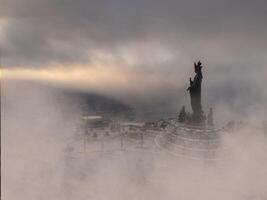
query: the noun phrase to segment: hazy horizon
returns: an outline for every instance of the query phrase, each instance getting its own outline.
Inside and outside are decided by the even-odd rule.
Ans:
[[[267,71],[267,42],[265,38],[267,31],[265,24],[266,16],[266,6],[264,1],[212,1],[208,0],[198,1],[137,1],[133,2],[116,0],[104,1],[89,1],[79,0],[74,2],[63,0],[56,1],[2,0],[0,24],[1,65],[2,79],[8,79],[31,80],[64,88],[75,89],[88,92],[95,92],[125,101],[147,104],[151,101],[155,101],[155,108],[168,102],[167,110],[179,108],[184,104],[188,106],[188,95],[185,91],[189,83],[189,77],[194,76],[192,63],[199,60],[203,61],[203,105],[206,111],[209,107],[228,106],[230,110],[246,115],[254,111],[266,117],[267,109],[266,99],[267,95],[265,83]]]

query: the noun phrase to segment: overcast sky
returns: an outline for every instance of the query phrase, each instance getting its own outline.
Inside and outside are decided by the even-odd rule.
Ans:
[[[204,66],[204,83],[207,101],[213,103],[221,100],[225,102],[238,98],[238,103],[247,105],[256,103],[266,108],[265,98],[267,98],[266,86],[267,68],[267,28],[266,24],[267,16],[267,1],[263,0],[160,0],[35,0],[0,0],[0,29],[1,63],[3,70],[3,77],[24,78],[59,83],[63,85],[69,84],[78,88],[100,91],[104,93],[111,93],[115,91],[119,94],[139,94],[146,97],[147,92],[152,90],[159,96],[172,93],[176,91],[184,91],[188,84],[188,78],[193,75],[193,62],[202,59]],[[177,92],[178,96],[187,94]]]

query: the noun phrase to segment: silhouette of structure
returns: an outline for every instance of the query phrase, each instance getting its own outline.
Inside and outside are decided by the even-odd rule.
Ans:
[[[213,109],[211,108],[210,107],[209,112],[207,118],[207,125],[212,126],[214,125],[213,120]]]
[[[179,114],[178,119],[179,122],[185,122],[186,118],[186,115],[185,106],[183,106]]]
[[[201,98],[201,86],[203,77],[202,72],[202,64],[199,60],[198,63],[194,63],[194,70],[196,74],[192,82],[191,76],[190,78],[190,85],[187,89],[188,92],[189,90],[190,96],[192,111],[193,112],[191,116],[191,123],[196,124],[203,124],[204,120],[205,122],[205,117],[202,109]]]
[[[203,126],[207,125],[209,126],[213,126],[214,122],[213,121],[213,111],[211,107],[209,111],[207,118],[205,115],[202,109],[201,94],[201,86],[203,77],[202,72],[202,64],[199,60],[197,63],[194,63],[194,69],[195,75],[193,81],[191,77],[189,78],[190,85],[187,89],[187,91],[189,91],[190,96],[190,100],[192,111],[192,113],[188,112],[186,112],[185,106],[183,106],[179,113],[178,120],[181,123],[185,123],[190,125]]]

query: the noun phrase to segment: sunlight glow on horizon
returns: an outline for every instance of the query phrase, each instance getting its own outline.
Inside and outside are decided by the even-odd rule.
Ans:
[[[76,65],[69,67],[63,67],[61,66],[57,67],[33,69],[34,68],[1,68],[1,79],[10,80],[16,80],[31,81],[55,85],[60,87],[64,87],[85,90],[94,90],[111,93],[114,91],[131,91],[135,93],[145,93],[149,91],[154,91],[166,86],[171,87],[183,86],[183,79],[177,79],[174,73],[168,79],[164,74],[156,73],[142,73],[134,68],[113,65],[107,66],[99,66],[101,65],[91,66]]]

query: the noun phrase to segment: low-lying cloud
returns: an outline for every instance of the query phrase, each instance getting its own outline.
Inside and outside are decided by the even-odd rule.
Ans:
[[[81,199],[167,199],[171,200],[179,198],[192,199],[231,199],[235,200],[254,199],[267,199],[266,186],[267,177],[266,164],[267,137],[260,126],[245,126],[223,135],[222,151],[226,156],[221,160],[210,162],[189,160],[171,155],[166,152],[152,149],[136,149],[136,151],[125,146],[125,151],[96,151],[88,141],[86,153],[76,149],[72,151],[66,150],[69,144],[75,142],[78,149],[82,149],[83,140],[75,140],[80,117],[79,109],[73,103],[69,104],[68,99],[57,98],[58,93],[53,93],[49,88],[43,87],[27,82],[15,83],[9,80],[2,82],[2,87],[5,91],[2,95],[2,128],[1,132],[2,160],[1,178],[2,182],[2,197],[9,199]],[[120,139],[105,144],[114,150],[120,147]],[[101,149],[100,143],[97,149]],[[232,111],[229,115],[234,115]],[[148,145],[147,140],[144,145]]]

